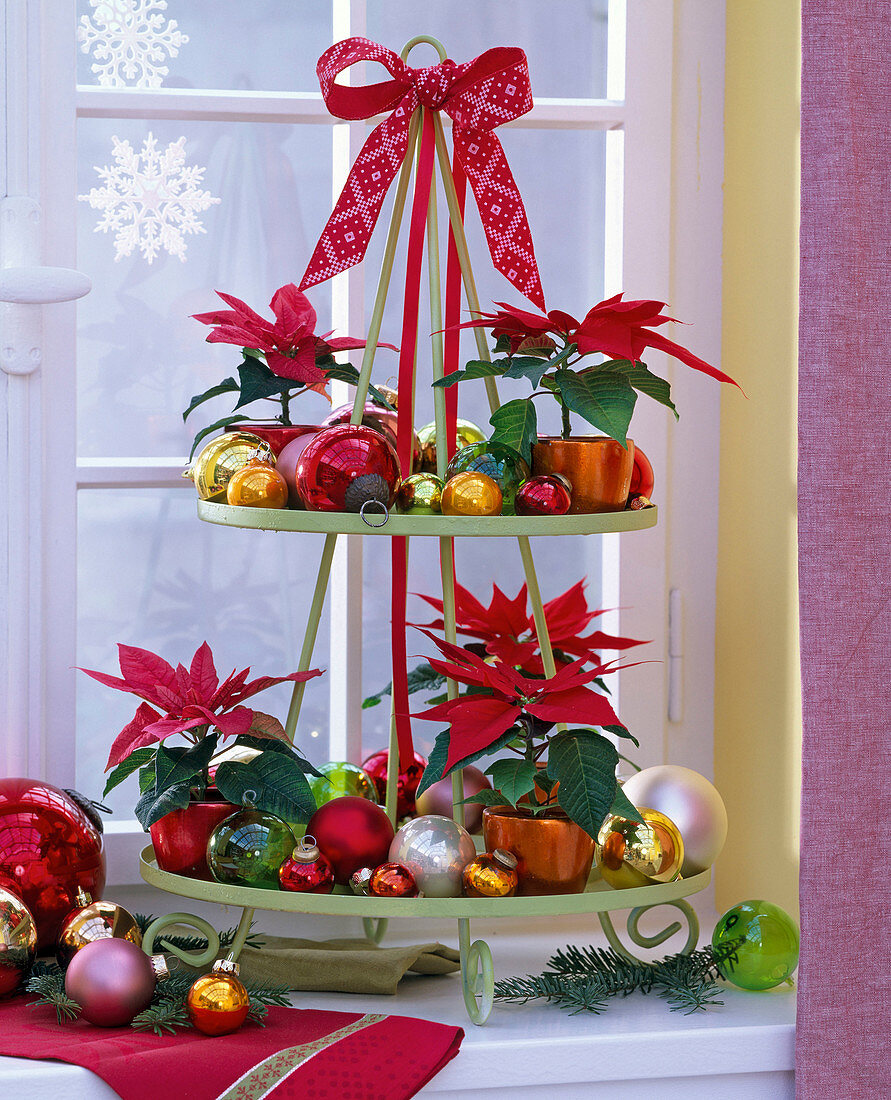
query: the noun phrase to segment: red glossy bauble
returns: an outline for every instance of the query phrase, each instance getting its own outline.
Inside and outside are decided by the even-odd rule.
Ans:
[[[367,866],[376,867],[385,862],[394,836],[394,829],[383,808],[367,799],[354,796],[345,796],[326,803],[318,809],[307,824],[306,831],[314,837],[320,850],[329,860],[333,868],[336,883],[346,885],[354,871]]]
[[[404,817],[415,814],[415,795],[427,763],[426,758],[415,752],[413,762],[404,770],[400,769],[397,782],[397,802],[396,817],[400,822]],[[375,784],[381,804],[386,804],[387,776],[389,757],[389,750],[381,750],[371,755],[363,762],[362,767]]]
[[[0,779],[0,875],[23,900],[33,916],[37,926],[39,950],[53,948],[63,920],[76,905],[78,887],[96,897],[101,897],[105,887],[106,869],[101,834],[87,815],[64,791],[45,782],[23,778]]]
[[[393,447],[397,448],[398,412],[393,409],[387,409],[372,402],[367,402],[364,407],[361,423],[384,434]],[[349,424],[352,416],[353,407],[351,403],[333,410],[323,422],[323,427],[338,425]],[[412,431],[412,469],[418,468],[420,460],[420,447],[417,434]]]
[[[369,895],[390,898],[413,897],[418,896],[419,890],[416,880],[410,869],[402,864],[395,862],[386,862],[372,871],[368,884]]]
[[[634,461],[629,492],[629,496],[642,496],[650,498],[654,487],[654,473],[652,465],[643,451],[635,444],[634,455]]]
[[[417,799],[417,814],[422,815],[439,815],[453,817],[452,800],[452,777],[450,775],[426,789]],[[464,796],[469,797],[485,789],[491,789],[491,783],[481,770],[470,765],[463,769],[463,782]],[[465,818],[465,827],[469,833],[481,832],[483,806],[472,804],[464,806]]]
[[[107,938],[87,943],[72,959],[66,972],[65,989],[66,995],[81,1005],[83,1018],[97,1026],[112,1027],[127,1025],[151,1003],[156,983],[156,975],[150,957],[134,944],[126,940]]]
[[[295,892],[330,894],[335,886],[333,869],[329,860],[319,849],[312,835],[307,834],[282,865],[279,872],[279,880],[282,889]]]
[[[358,511],[371,492],[389,508],[393,506],[400,470],[395,450],[384,435],[372,428],[361,426],[342,425],[323,429],[313,438],[303,451],[297,464],[296,483],[301,497],[308,510],[335,511]]]
[[[521,485],[516,494],[515,507],[517,515],[526,516],[555,516],[567,514],[571,505],[571,493],[566,480],[559,475],[539,475],[530,478]]]
[[[299,436],[294,438],[285,446],[277,457],[276,466],[277,471],[284,477],[289,489],[289,507],[302,509],[304,505],[296,485],[296,473],[298,464],[304,450],[320,429],[312,427]]]

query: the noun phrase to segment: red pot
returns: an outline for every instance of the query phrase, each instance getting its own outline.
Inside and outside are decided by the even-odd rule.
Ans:
[[[236,812],[240,808],[226,801],[190,802],[187,807],[170,812],[149,827],[150,833],[158,867],[162,870],[192,878],[212,880],[205,855],[209,839],[216,826],[227,817]]]
[[[319,431],[319,425],[294,425],[284,426],[276,422],[262,423],[245,422],[231,425],[225,430],[229,432],[238,431],[252,433],[267,442],[277,458],[284,447],[293,440],[307,434]]]

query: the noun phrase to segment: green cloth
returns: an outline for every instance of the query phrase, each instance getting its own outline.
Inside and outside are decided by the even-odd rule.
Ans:
[[[393,947],[382,947],[367,939],[335,939],[322,942],[262,935],[263,948],[245,946],[238,959],[241,975],[253,982],[288,986],[291,990],[347,992],[396,995],[398,983],[408,971],[419,974],[449,974],[461,970],[458,951],[438,943]]]

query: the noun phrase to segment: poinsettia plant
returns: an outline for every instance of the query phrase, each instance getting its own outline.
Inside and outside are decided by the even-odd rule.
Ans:
[[[247,417],[241,410],[257,401],[266,400],[277,403],[279,411],[271,418],[283,425],[290,425],[290,401],[307,390],[326,394],[328,382],[335,380],[356,383],[359,372],[350,363],[336,363],[334,353],[363,348],[367,341],[348,337],[332,337],[331,332],[315,335],[316,314],[307,297],[292,283],[277,289],[270,303],[275,320],[266,320],[241,300],[218,290],[217,295],[231,308],[193,315],[194,319],[212,327],[206,342],[235,344],[243,349],[243,361],[238,368],[238,379],[229,377],[192,398],[183,415],[184,422],[194,410],[209,400],[227,393],[238,394],[233,412],[199,431],[193,441],[190,457],[208,434],[235,423],[244,423]],[[386,397],[371,386],[369,392],[373,400],[390,407]],[[376,346],[397,350],[391,345],[382,343]]]
[[[279,683],[306,681],[322,674],[318,669],[278,677],[262,676],[249,681],[250,667],[230,674],[221,683],[209,645],[205,642],[196,650],[188,669],[181,663],[175,667],[148,650],[122,644],[118,646],[121,678],[95,670],[79,669],[102,684],[142,699],[132,720],[120,731],[111,748],[105,771],[110,771],[104,794],[138,771],[141,795],[134,813],[145,829],[169,812],[202,799],[210,784],[209,767],[220,742],[233,737],[233,744],[261,750],[250,762],[220,762],[213,781],[223,798],[240,806],[250,791],[250,803],[290,821],[304,822],[317,808],[305,774],[319,775],[293,746],[278,718],[242,705],[245,700]],[[175,736],[185,741],[185,745],[167,744]]]
[[[722,382],[738,385],[732,378],[654,329],[673,320],[664,312],[667,304],[652,300],[624,301],[622,292],[594,306],[581,322],[564,311],[552,310],[545,315],[499,302],[495,313],[482,313],[457,328],[489,328],[495,340],[495,352],[501,356],[491,362],[475,360],[433,384],[446,388],[468,379],[500,376],[527,379],[533,387],[532,398],[550,394],[560,405],[563,439],[571,436],[571,414],[576,414],[599,431],[625,445],[638,393],[651,397],[678,415],[668,382],[651,372],[641,359],[647,348],[663,351],[696,370]],[[489,419],[494,429],[492,440],[512,446],[531,462],[531,448],[538,438],[537,416],[533,399],[517,399],[504,403]],[[604,361],[579,367],[581,362],[597,352],[605,357]]]

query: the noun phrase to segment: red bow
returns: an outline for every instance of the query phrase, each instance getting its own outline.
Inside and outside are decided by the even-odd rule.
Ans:
[[[338,274],[362,260],[387,191],[407,152],[410,117],[418,106],[445,111],[452,118],[454,149],[474,192],[494,266],[526,297],[543,309],[544,299],[524,205],[494,128],[526,113],[533,107],[525,52],[516,47],[497,47],[460,66],[449,60],[428,68],[412,69],[390,50],[367,39],[356,37],[340,41],[323,53],[316,68],[323,96],[330,113],[344,119],[364,119],[385,111],[392,112],[369,136],[354,164],[336,206],[315,249],[299,288],[305,289]],[[335,76],[359,61],[378,61],[394,79],[360,87],[335,84]]]

